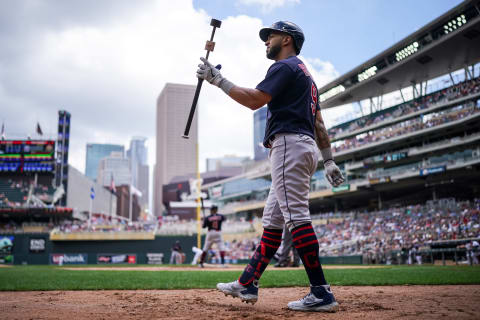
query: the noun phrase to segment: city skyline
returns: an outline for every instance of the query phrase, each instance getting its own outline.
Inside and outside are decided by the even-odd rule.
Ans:
[[[223,64],[222,74],[238,85],[253,87],[263,78],[271,62],[265,58],[265,47],[258,37],[259,29],[279,20],[291,20],[300,24],[307,37],[301,54],[319,87],[354,68],[461,2],[457,0],[404,1],[391,3],[375,0],[366,2],[350,1],[334,2],[306,1],[216,1],[194,0],[133,2],[127,1],[105,1],[99,2],[86,0],[81,2],[69,1],[41,1],[30,5],[28,1],[5,2],[0,18],[4,23],[0,35],[4,46],[0,56],[0,62],[4,67],[0,73],[0,121],[5,124],[6,136],[27,135],[33,131],[36,123],[40,123],[45,136],[54,136],[56,131],[56,112],[61,109],[69,111],[75,119],[71,133],[70,164],[81,171],[85,170],[85,147],[88,142],[122,144],[126,147],[131,136],[145,136],[150,153],[148,162],[151,167],[155,160],[155,103],[158,93],[167,82],[196,84],[195,70],[211,30],[209,23],[212,17],[222,20],[222,25],[215,35],[216,47],[210,58],[211,62]],[[230,154],[253,156],[253,113],[230,100],[217,88],[205,85],[200,95],[199,120],[199,141],[200,167],[204,172],[205,159]],[[339,25],[335,15],[322,15],[322,12],[342,12],[343,22]],[[327,126],[331,126],[335,118],[326,113]],[[165,35],[171,36],[168,41],[163,40]]]

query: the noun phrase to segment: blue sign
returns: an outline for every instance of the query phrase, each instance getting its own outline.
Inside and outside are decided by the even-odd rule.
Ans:
[[[420,172],[420,176],[425,176],[431,174],[443,172],[447,171],[446,170],[446,166],[438,166],[440,167],[436,167],[421,169]]]
[[[92,200],[95,198],[95,192],[93,187],[91,187],[91,192],[90,196]]]

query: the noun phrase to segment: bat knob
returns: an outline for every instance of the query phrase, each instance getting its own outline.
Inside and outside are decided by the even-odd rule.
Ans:
[[[222,68],[221,64],[219,64],[214,67],[218,70],[220,70]]]
[[[189,139],[189,136],[187,135],[182,135],[182,138],[187,139]]]

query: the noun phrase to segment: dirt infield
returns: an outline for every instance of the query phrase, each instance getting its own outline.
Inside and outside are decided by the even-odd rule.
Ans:
[[[113,319],[117,320],[132,319],[270,319],[280,320],[285,319],[399,319],[479,319],[480,285],[469,286],[423,286],[333,287],[334,292],[340,305],[340,311],[334,314],[300,313],[287,310],[286,305],[289,301],[298,299],[307,292],[307,288],[261,288],[259,300],[254,306],[247,305],[231,297],[226,297],[221,293],[213,289],[201,290],[80,291],[16,292],[0,292],[0,319]]]

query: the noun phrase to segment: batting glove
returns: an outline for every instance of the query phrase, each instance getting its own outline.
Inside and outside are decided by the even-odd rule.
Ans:
[[[325,176],[328,181],[333,187],[337,187],[342,184],[345,180],[340,170],[333,160],[332,161],[331,159],[324,162],[325,172]]]
[[[209,61],[202,57],[200,58],[204,64],[200,64],[198,65],[199,69],[197,71],[197,78],[206,80],[207,81],[212,84],[218,86],[216,87],[220,87],[220,84],[224,78],[221,74],[219,70],[212,65]]]

